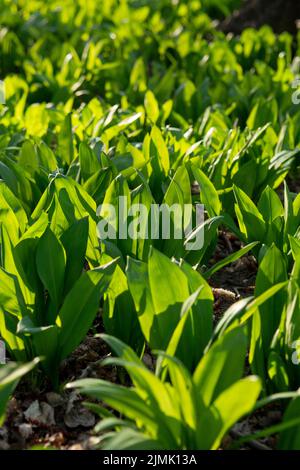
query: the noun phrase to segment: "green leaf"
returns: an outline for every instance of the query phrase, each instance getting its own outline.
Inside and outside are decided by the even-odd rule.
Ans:
[[[155,161],[157,162],[159,168],[163,171],[166,176],[170,168],[169,152],[166,144],[164,140],[161,132],[158,127],[154,126],[152,129],[150,137],[151,137],[151,143],[153,144],[153,148],[155,157]],[[156,167],[154,167],[154,172],[156,172]]]
[[[61,129],[58,136],[58,152],[62,160],[69,166],[73,160],[74,156],[73,136],[72,131],[72,121],[71,114],[68,114],[65,118],[62,124]]]
[[[60,239],[66,254],[66,261],[64,285],[64,294],[67,294],[73,285],[77,280],[83,271],[87,246],[89,227],[88,218],[86,217],[71,225],[62,235]]]
[[[258,240],[262,242],[264,239],[266,228],[262,215],[257,208],[250,198],[238,187],[234,186],[234,194],[237,202],[236,211],[240,229],[246,240],[250,242],[253,241]]]
[[[83,379],[67,384],[66,388],[78,388],[80,392],[92,397],[105,401],[107,404],[126,416],[130,419],[135,420],[140,420],[151,429],[155,429],[153,421],[153,411],[134,389],[114,384],[104,380],[98,379]]]
[[[212,335],[213,325],[213,306],[214,298],[211,288],[199,272],[192,268],[188,263],[182,262],[180,266],[187,277],[189,285],[190,292],[195,292],[199,287],[201,288],[198,297],[198,301],[193,305],[191,314],[187,321],[187,322],[180,346],[185,352],[185,357],[189,356],[189,362],[184,362],[190,370],[193,370],[197,365]]]
[[[149,282],[154,311],[155,311],[155,319],[160,336],[160,345],[159,349],[164,349],[167,345],[172,334],[179,320],[182,303],[189,297],[189,291],[187,279],[182,270],[168,259],[165,255],[154,249],[153,248],[149,256],[148,267]]]
[[[6,365],[0,365],[0,427],[3,425],[5,417],[5,408],[8,400],[11,394],[12,394],[20,379],[34,368],[39,361],[39,359],[37,358],[31,362],[20,365],[13,363]]]
[[[38,274],[49,294],[52,303],[49,305],[48,320],[50,323],[55,320],[62,298],[64,287],[66,260],[65,251],[62,244],[55,236],[51,229],[47,228],[38,243],[36,254],[36,262]]]
[[[252,334],[249,359],[252,369],[256,373],[258,372],[266,378],[266,372],[265,368],[271,342],[280,322],[286,295],[283,290],[271,297],[263,304],[259,307],[259,311],[253,316],[252,325]],[[258,297],[273,286],[287,280],[287,272],[285,259],[279,249],[273,244],[267,251],[259,267],[256,280],[255,296]]]
[[[217,397],[225,390],[242,377],[246,355],[247,339],[243,328],[238,327],[226,333],[215,342],[200,362],[193,375],[193,380],[198,391],[201,395],[206,406],[210,406]]]
[[[154,125],[157,121],[159,117],[160,112],[159,111],[159,107],[156,99],[152,91],[148,90],[145,95],[144,104],[146,111],[147,116]]]
[[[100,164],[95,154],[92,149],[88,146],[86,142],[81,142],[80,146],[79,147],[79,158],[81,175],[83,179],[83,181],[85,181],[94,174],[100,169]]]
[[[285,429],[283,428],[280,435],[278,446],[278,450],[300,450],[300,398],[298,397],[291,400],[284,414],[282,425],[285,426],[289,426]],[[296,419],[298,422],[297,424]]]
[[[182,165],[176,170],[175,174],[170,183],[167,190],[162,203],[167,210],[166,213],[170,221],[170,236],[163,241],[161,250],[169,257],[174,256],[178,259],[183,252],[183,246],[184,234],[188,227],[190,221],[188,220],[186,207],[192,203],[189,174],[184,165]],[[164,227],[164,220],[162,215],[162,227]],[[193,216],[190,213],[190,218]]]
[[[34,350],[34,354],[43,358],[41,366],[50,378],[55,389],[57,389],[59,385],[58,378],[59,366],[60,362],[59,357],[59,329],[56,325],[52,325],[39,327],[35,326],[30,318],[27,316],[22,318],[18,325],[18,334],[26,337],[30,337],[31,342]]]
[[[197,301],[200,292],[202,287],[200,287],[190,296],[186,299],[182,306],[180,315],[180,319],[172,335],[166,350],[166,353],[170,356],[177,356],[188,368],[188,366],[193,355],[193,349],[192,342],[193,338],[191,334],[184,336],[184,332],[188,319],[193,323],[192,311],[192,307]],[[181,339],[184,346],[187,346],[185,350],[183,355],[178,352],[179,347]]]
[[[161,450],[165,447],[157,440],[152,439],[145,435],[140,432],[135,431],[130,428],[119,432],[109,439],[104,442],[103,450],[124,450],[128,451],[147,450]]]
[[[56,322],[60,328],[59,343],[59,358],[62,360],[69,355],[86,335],[98,311],[101,297],[107,289],[115,268],[115,260],[105,265],[86,272],[79,278],[67,295],[65,299]]]
[[[115,336],[129,345],[136,351],[142,352],[144,344],[144,338],[141,330],[133,301],[129,291],[127,278],[120,266],[116,266],[116,268],[109,286],[105,295],[105,301],[103,311],[103,320],[105,331],[110,335]]]
[[[159,348],[161,341],[160,335],[157,323],[155,319],[155,313],[149,281],[148,268],[147,264],[129,257],[127,259],[126,273],[128,284],[135,306],[142,332],[146,340],[152,348]]]
[[[264,219],[270,223],[278,217],[284,216],[284,210],[281,202],[279,197],[274,190],[267,186],[262,193],[258,203],[258,208]]]
[[[238,421],[253,410],[261,390],[261,386],[260,379],[255,376],[249,376],[238,381],[226,389],[216,398],[211,406],[210,413],[213,413],[217,418],[208,430],[207,428],[203,426],[198,428],[198,444],[200,449],[210,449],[215,450],[219,448],[222,439],[229,429]],[[203,418],[205,421],[205,414]]]
[[[276,351],[272,350],[269,355],[268,360],[268,375],[273,383],[277,391],[278,390],[286,391],[290,389],[289,379],[283,359],[280,356]]]
[[[126,273],[128,278],[129,288],[134,300],[142,330],[146,340],[150,343],[151,347],[157,349],[165,349],[179,320],[182,303],[189,297],[189,289],[187,279],[182,270],[168,259],[165,255],[152,248],[149,258],[148,265],[144,263],[128,258]]]
[[[227,265],[234,262],[239,259],[247,253],[253,248],[258,245],[259,242],[252,242],[241,249],[228,256],[215,264],[209,269],[203,273],[203,275],[205,279],[209,279],[212,275]]]
[[[201,200],[205,207],[210,217],[219,216],[222,209],[222,205],[219,198],[218,193],[213,184],[207,176],[200,169],[195,166],[192,166],[192,169],[194,176],[200,187],[200,194]]]

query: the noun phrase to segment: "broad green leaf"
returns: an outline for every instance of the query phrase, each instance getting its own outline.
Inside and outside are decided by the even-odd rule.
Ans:
[[[18,326],[18,334],[24,337],[30,337],[34,351],[34,354],[41,357],[42,361],[41,365],[44,370],[52,382],[53,386],[57,389],[59,385],[58,379],[59,365],[60,361],[59,354],[59,329],[56,325],[42,326],[35,326],[29,317],[23,317]]]
[[[135,431],[130,428],[119,432],[109,439],[104,442],[103,450],[122,450],[131,451],[160,450],[165,449],[164,445],[158,440],[155,440],[148,437],[140,432]]]
[[[169,152],[161,132],[158,127],[154,126],[152,129],[150,137],[151,137],[151,142],[153,146],[155,154],[155,159],[157,162],[159,168],[163,171],[166,176],[170,168]],[[154,171],[156,171],[156,167],[154,167]]]
[[[79,158],[81,175],[83,179],[83,181],[85,181],[99,170],[100,166],[100,164],[95,154],[91,148],[84,142],[82,142],[79,147]]]
[[[5,408],[9,398],[11,394],[12,394],[20,379],[34,368],[39,361],[39,359],[36,359],[31,362],[20,365],[13,363],[6,365],[0,365],[0,426],[2,426],[5,418]]]
[[[280,291],[259,307],[259,311],[253,316],[252,325],[252,329],[253,335],[251,341],[249,360],[253,371],[266,375],[265,368],[271,342],[274,334],[279,325],[286,296],[285,291]],[[259,267],[256,282],[255,294],[257,298],[273,286],[287,280],[287,273],[285,259],[277,247],[273,244],[266,253]]]
[[[135,260],[129,256],[127,259],[126,273],[129,287],[135,306],[142,332],[146,340],[152,346],[150,347],[159,349],[161,342],[160,334],[157,322],[155,318],[156,314],[154,307],[150,288],[148,270],[147,264],[141,261]]]
[[[206,406],[210,406],[217,397],[225,390],[242,377],[246,354],[247,340],[244,329],[239,327],[230,331],[216,341],[200,362],[194,373],[193,378],[197,391],[202,397]]]
[[[160,112],[159,111],[159,106],[157,101],[152,91],[148,89],[145,95],[144,104],[146,111],[147,116],[154,125],[157,121],[159,117]]]
[[[284,414],[282,425],[287,426],[292,425],[292,427],[288,427],[281,430],[278,446],[279,450],[300,450],[300,397],[292,399],[289,404]],[[295,421],[298,420],[298,423]]]
[[[247,241],[251,242],[256,240],[263,241],[264,239],[266,228],[265,223],[261,214],[255,205],[252,201],[241,189],[234,186],[234,194],[237,202],[236,211],[240,229],[242,233],[245,237]]]
[[[128,344],[136,351],[142,351],[144,343],[143,335],[141,330],[133,301],[129,291],[127,278],[120,266],[116,266],[111,282],[105,294],[105,299],[103,311],[103,320],[105,331],[109,334],[118,338]]]
[[[229,429],[238,421],[243,417],[252,411],[259,396],[261,389],[261,384],[259,378],[255,376],[249,376],[238,381],[222,392],[212,403],[210,413],[211,411],[216,418],[215,423],[207,429],[206,427],[199,427],[198,434],[198,444],[200,449],[210,449],[215,450],[219,448],[222,439]],[[205,419],[205,414],[202,418]]]
[[[181,305],[189,296],[189,291],[187,278],[178,266],[170,261],[166,256],[154,249],[149,254],[148,269],[149,283],[157,327],[160,333],[160,340],[161,342],[160,349],[164,349],[167,345],[170,338],[179,320],[180,315]]]
[[[153,420],[154,418],[153,411],[135,389],[130,388],[114,384],[104,380],[98,379],[83,379],[67,384],[67,388],[78,388],[83,393],[87,395],[104,401],[109,405],[132,420],[141,420],[148,428],[151,432],[155,433],[155,427]]]
[[[258,209],[262,215],[265,221],[267,221],[270,223],[278,217],[283,216],[284,210],[281,202],[278,196],[274,190],[267,186],[262,193],[260,199],[258,203]]]
[[[68,114],[65,118],[62,124],[60,132],[58,138],[58,152],[62,160],[69,166],[73,160],[74,156],[73,136],[72,129],[72,121],[71,114]]]
[[[209,269],[205,271],[203,275],[205,279],[209,279],[212,275],[227,265],[234,262],[239,259],[255,247],[260,242],[252,242],[244,247],[223,259],[215,264]]]
[[[195,166],[193,166],[192,169],[194,176],[200,187],[200,194],[201,200],[207,210],[210,217],[219,216],[222,209],[222,205],[219,198],[217,191],[213,184],[210,180],[205,174],[205,173]]]
[[[59,306],[61,302],[64,288],[66,261],[65,251],[62,244],[55,236],[51,230],[48,227],[40,239],[37,247],[36,256],[36,262],[38,274],[50,296],[51,302],[49,305],[48,317],[48,321],[51,322],[55,321]]]
[[[115,268],[115,261],[89,271],[85,272],[77,281],[67,295],[57,318],[57,323],[60,328],[59,341],[59,359],[62,360],[71,353],[85,336],[89,329],[98,311],[101,297],[107,289]]]
[[[77,280],[84,269],[84,265],[87,246],[89,226],[87,216],[71,225],[62,235],[60,239],[66,254],[66,263],[64,281],[64,293],[66,294]]]

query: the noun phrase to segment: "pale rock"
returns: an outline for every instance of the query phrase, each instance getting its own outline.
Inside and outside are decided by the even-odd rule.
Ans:
[[[27,421],[32,422],[36,424],[44,424],[49,426],[55,424],[54,411],[52,406],[45,402],[39,403],[37,399],[29,407],[25,412],[24,415]]]

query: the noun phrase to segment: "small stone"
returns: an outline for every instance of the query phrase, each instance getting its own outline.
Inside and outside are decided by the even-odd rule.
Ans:
[[[48,403],[44,402],[39,403],[36,399],[29,407],[25,412],[24,415],[27,421],[37,424],[44,424],[49,426],[55,424],[54,411],[52,407]]]
[[[23,423],[18,426],[18,428],[19,432],[23,439],[27,440],[32,434],[33,432],[32,425],[27,423]]]
[[[85,449],[90,450],[94,449],[100,445],[101,439],[100,437],[95,436],[91,436],[86,440],[85,445]]]
[[[53,407],[61,406],[64,404],[64,400],[62,396],[57,393],[53,392],[49,392],[46,394],[47,402]]]
[[[9,444],[5,441],[0,440],[0,451],[3,450],[8,450],[10,448]]]
[[[7,440],[8,436],[8,431],[6,427],[7,426],[4,426],[0,427],[0,440]]]
[[[57,432],[49,437],[49,442],[57,447],[61,447],[65,442],[65,438],[63,433],[61,432]]]
[[[65,424],[70,428],[75,428],[79,426],[82,426],[87,428],[92,427],[95,425],[95,416],[88,410],[82,407],[80,407],[74,406],[69,412],[65,414],[64,419]]]
[[[145,365],[149,368],[152,368],[153,366],[153,361],[151,356],[149,355],[151,354],[145,353],[143,357],[143,361]]]
[[[69,450],[84,450],[84,448],[82,444],[78,443],[74,444],[69,447]]]

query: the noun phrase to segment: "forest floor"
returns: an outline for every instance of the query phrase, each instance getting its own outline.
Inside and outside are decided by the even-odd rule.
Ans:
[[[81,450],[94,448],[99,438],[93,435],[93,428],[96,423],[97,417],[83,406],[83,398],[75,391],[69,391],[63,390],[63,385],[70,381],[89,377],[100,378],[117,383],[121,380],[116,367],[102,367],[101,361],[110,354],[108,347],[101,339],[95,337],[95,333],[104,332],[100,314],[85,340],[62,365],[60,375],[62,391],[58,393],[52,392],[48,382],[29,391],[21,383],[9,404],[6,422],[0,431],[0,449],[17,449],[32,448],[33,446],[75,450]],[[255,259],[252,255],[248,255],[225,267],[212,277],[210,281],[215,300],[214,305],[214,318],[216,323],[228,307],[239,299],[253,294],[257,267]],[[280,421],[281,414],[271,409],[253,416],[247,421],[237,424],[230,435],[224,440],[223,447],[227,448],[240,434],[252,432],[265,426]],[[232,233],[225,231],[221,231],[213,262],[217,262],[242,247],[240,242]],[[143,360],[152,368],[154,359],[146,352]],[[264,441],[258,444],[258,448],[267,445]],[[269,448],[273,441],[268,440],[267,444]]]
[[[97,421],[97,417],[90,411],[84,407],[83,398],[75,391],[63,390],[64,384],[71,381],[88,377],[101,378],[116,383],[120,383],[120,376],[116,367],[103,367],[100,362],[110,354],[109,347],[99,338],[95,337],[95,333],[103,333],[103,326],[100,312],[90,332],[84,341],[62,365],[60,375],[61,391],[57,393],[52,391],[49,383],[45,382],[29,391],[21,382],[8,406],[6,423],[0,430],[0,450],[13,449],[23,449],[35,447],[67,449],[72,450],[83,450],[95,448],[100,437],[93,435],[93,428]],[[216,324],[226,309],[237,300],[253,295],[257,270],[257,262],[250,253],[235,262],[223,268],[209,280],[214,296],[214,319]],[[277,405],[270,405],[261,409],[245,420],[237,424],[225,438],[222,444],[223,449],[230,448],[241,436],[255,432],[280,422],[282,417],[282,412]],[[225,230],[220,230],[218,243],[211,263],[217,262],[241,248],[241,243],[235,235]],[[274,449],[276,445],[276,437],[270,437],[257,441],[252,441],[242,448],[259,450]],[[294,179],[289,178],[288,183],[291,190],[298,193],[300,189],[300,175],[296,174]],[[146,351],[144,355],[144,361],[152,370],[154,365],[154,358]],[[277,192],[282,194],[282,187]]]

